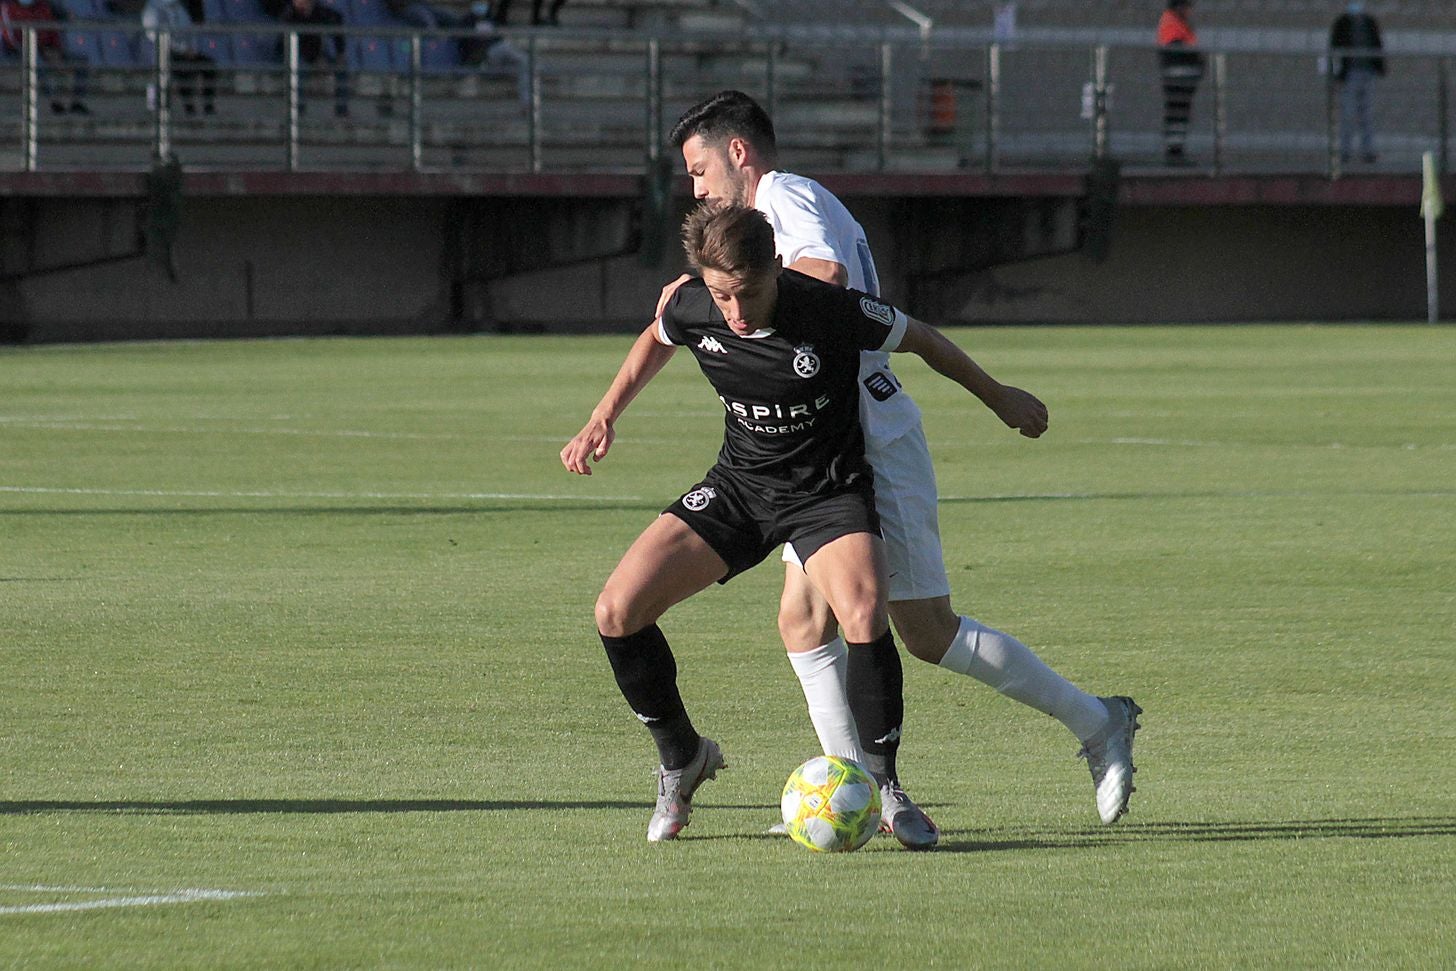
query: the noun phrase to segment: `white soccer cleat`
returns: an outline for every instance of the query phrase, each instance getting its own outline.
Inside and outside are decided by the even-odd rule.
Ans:
[[[1111,825],[1127,812],[1131,794],[1135,791],[1133,776],[1136,771],[1132,759],[1132,750],[1135,733],[1140,727],[1136,717],[1143,711],[1130,697],[1119,696],[1099,699],[1109,711],[1109,722],[1100,733],[1085,742],[1077,757],[1087,760],[1094,784],[1099,815],[1104,825]]]
[[[915,804],[897,781],[886,781],[880,785],[882,805],[880,832],[893,835],[908,850],[931,850],[937,845],[940,837],[939,828],[929,816]]]
[[[659,765],[657,802],[649,824],[647,836],[649,841],[655,842],[675,839],[690,820],[692,795],[703,782],[715,778],[717,770],[726,766],[720,749],[716,742],[706,737],[701,737],[697,754],[691,762],[682,769],[670,771]]]

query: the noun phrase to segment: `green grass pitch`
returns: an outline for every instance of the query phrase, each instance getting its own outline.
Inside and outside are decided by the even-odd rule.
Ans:
[[[997,376],[1040,393],[1053,414],[1047,438],[1023,441],[957,388],[902,358],[901,375],[922,405],[940,476],[942,526],[958,609],[1014,633],[1089,691],[1132,694],[1145,709],[1132,811],[1117,827],[1101,828],[1075,740],[1056,722],[908,657],[905,783],[945,829],[940,851],[911,855],[883,836],[856,854],[821,858],[766,833],[786,774],[816,749],[801,697],[775,636],[776,562],[676,609],[665,619],[694,721],[721,742],[731,768],[702,790],[692,824],[677,844],[646,844],[655,760],[647,737],[619,697],[591,625],[594,595],[629,541],[714,459],[722,409],[682,354],[621,421],[615,451],[590,479],[568,476],[556,457],[613,376],[631,337],[380,339],[41,347],[0,350],[0,967],[255,968],[966,968],[1453,967],[1456,948],[1456,332],[1431,327],[967,329],[950,333]]]

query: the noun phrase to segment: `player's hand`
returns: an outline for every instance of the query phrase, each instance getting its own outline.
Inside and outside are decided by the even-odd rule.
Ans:
[[[1030,393],[1012,386],[1002,386],[1002,391],[993,409],[999,418],[1009,427],[1018,430],[1021,435],[1030,438],[1040,437],[1048,428],[1048,410],[1044,403]]]
[[[562,449],[560,456],[564,466],[569,471],[588,476],[593,473],[587,461],[601,461],[611,448],[615,435],[612,423],[604,419],[594,416],[584,428]]]
[[[683,274],[662,288],[661,294],[656,309],[654,317],[656,319],[661,317],[666,306],[673,295],[682,284],[690,279],[689,274]]]

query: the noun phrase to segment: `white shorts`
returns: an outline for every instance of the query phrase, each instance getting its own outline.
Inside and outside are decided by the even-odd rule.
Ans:
[[[866,439],[866,455],[874,470],[874,491],[890,570],[888,600],[893,601],[926,599],[950,595],[950,588],[944,564],[938,525],[937,491],[933,466],[922,427],[917,423],[905,433],[887,442]],[[782,560],[803,566],[790,544],[785,544]]]

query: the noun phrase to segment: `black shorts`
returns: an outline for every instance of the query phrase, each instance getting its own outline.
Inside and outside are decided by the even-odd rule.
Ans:
[[[713,470],[705,479],[663,511],[681,519],[726,562],[730,571],[718,582],[723,583],[761,562],[783,543],[791,542],[804,563],[819,549],[842,536],[862,532],[881,535],[872,487],[856,487],[826,494],[765,501],[760,492],[732,476]]]

